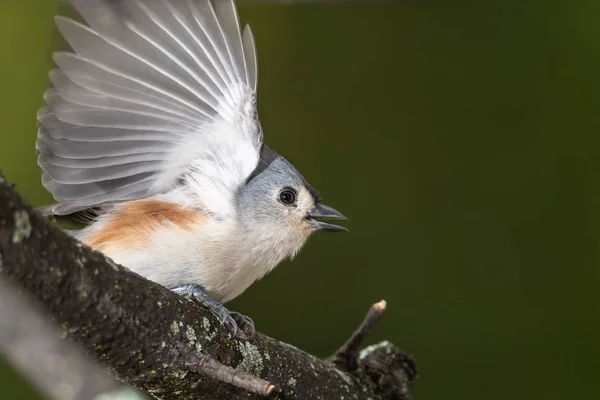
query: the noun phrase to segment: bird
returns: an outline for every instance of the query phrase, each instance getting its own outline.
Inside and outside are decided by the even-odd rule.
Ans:
[[[43,186],[52,194],[57,203],[39,208],[46,215],[69,215],[93,211],[93,216],[85,228],[69,232],[78,240],[142,276],[205,305],[237,334],[238,327],[253,336],[255,329],[252,320],[223,306],[286,259],[294,258],[314,231],[347,231],[345,227],[322,221],[328,218],[346,219],[339,211],[322,203],[316,191],[290,162],[265,144],[257,109],[258,62],[254,36],[248,24],[242,30],[234,0],[68,0],[81,17],[77,20],[56,15],[55,24],[71,50],[53,53],[56,68],[49,72],[51,85],[44,94],[45,103],[38,113],[37,151]]]

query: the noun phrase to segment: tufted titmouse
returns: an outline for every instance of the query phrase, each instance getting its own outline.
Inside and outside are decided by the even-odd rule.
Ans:
[[[56,16],[57,27],[74,51],[53,54],[58,68],[50,72],[52,87],[45,94],[46,105],[37,116],[40,124],[37,141],[43,184],[59,203],[42,208],[46,214],[66,215],[88,209],[98,210],[98,214],[86,228],[73,233],[77,238],[138,273],[177,292],[198,298],[235,330],[240,323],[253,330],[251,319],[229,311],[221,304],[235,298],[284,259],[294,257],[314,230],[345,231],[343,227],[319,221],[315,218],[344,218],[338,211],[322,204],[315,191],[289,162],[263,143],[263,134],[256,110],[257,62],[254,38],[248,25],[241,34],[234,0],[70,0],[87,24]]]

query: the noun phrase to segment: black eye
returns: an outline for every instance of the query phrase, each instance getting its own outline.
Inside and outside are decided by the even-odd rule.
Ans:
[[[296,193],[293,189],[289,188],[285,188],[279,192],[279,200],[284,204],[289,205],[293,204],[296,200]]]

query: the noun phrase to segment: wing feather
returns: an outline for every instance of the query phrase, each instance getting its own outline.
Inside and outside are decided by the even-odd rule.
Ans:
[[[47,174],[43,175],[42,183],[56,196],[63,199],[62,202],[67,203],[71,202],[75,205],[82,205],[87,207],[91,207],[108,202],[111,202],[114,194],[118,196],[119,200],[123,200],[130,199],[129,196],[135,193],[141,193],[148,190],[152,184],[153,173],[143,173],[142,174],[116,179],[113,181],[101,181],[85,184],[65,184],[57,182]],[[118,189],[114,189],[115,185]],[[111,193],[108,193],[109,189]]]
[[[205,103],[197,110],[209,119],[211,115],[209,109],[216,110],[216,101],[209,96],[204,88],[191,83],[188,77],[181,73],[185,70],[181,65],[178,60],[165,51],[155,42],[131,24],[131,32],[137,36],[135,47],[139,47],[144,53],[154,53],[153,58],[141,55],[135,48],[133,50],[106,36],[101,35],[82,24],[64,17],[56,17],[56,23],[59,30],[76,53],[84,58],[99,59],[103,60],[106,65],[131,74],[138,74],[141,78],[151,82],[156,82],[169,89],[186,96],[188,100]],[[168,69],[163,64],[169,64],[173,70]]]
[[[168,132],[150,131],[139,131],[127,129],[111,129],[95,127],[84,127],[73,125],[69,125],[59,120],[49,107],[43,107],[38,113],[38,120],[43,130],[39,132],[46,134],[53,139],[65,139],[74,141],[87,142],[138,141],[151,140],[174,144],[184,142],[181,137],[178,138],[172,131]],[[43,138],[38,137],[38,142]]]
[[[233,0],[117,0],[69,0],[86,22],[81,23],[59,16],[55,18],[59,30],[74,52],[57,52],[54,56],[58,69],[50,72],[52,86],[44,95],[46,106],[38,112],[39,129],[37,143],[43,183],[60,203],[49,209],[59,213],[72,212],[106,203],[138,198],[171,190],[184,179],[211,211],[222,214],[232,213],[233,195],[257,166],[262,144],[262,132],[256,114],[257,63],[254,39],[248,26],[241,34],[237,11]]]
[[[238,21],[239,20],[235,4],[231,1],[218,1],[214,3],[214,9],[218,19],[224,41],[226,42],[230,59],[238,78],[248,85],[248,79],[246,64],[241,37],[240,27]]]
[[[103,82],[95,82],[91,79],[80,79],[84,84],[87,83],[87,87],[81,86],[75,83],[59,70],[54,70],[50,72],[50,80],[54,86],[53,91],[61,98],[70,103],[85,106],[100,108],[117,108],[125,110],[136,110],[149,112],[166,117],[174,118],[176,121],[193,126],[203,121],[176,108],[171,107],[169,103],[160,100],[147,95],[141,92],[134,92],[126,88],[108,84],[103,84]],[[91,86],[93,89],[86,88]]]
[[[158,153],[168,154],[170,148],[165,146],[164,142],[156,141],[116,141],[95,143],[91,145],[87,142],[83,142],[61,139],[57,140],[40,132],[38,135],[38,140],[36,144],[39,150],[43,148],[44,154],[52,154],[63,158],[82,159],[122,156],[135,154]]]
[[[159,86],[156,83],[143,80],[133,75],[129,75],[121,71],[113,69],[96,61],[85,59],[75,54],[60,52],[54,54],[54,59],[63,73],[69,77],[72,81],[83,87],[93,90],[102,92],[103,86],[107,91],[109,87],[113,87],[128,89],[133,93],[141,93],[139,97],[149,96],[169,107],[175,107],[185,110],[195,116],[201,115],[201,119],[204,114],[198,106],[198,105],[175,92]]]
[[[247,81],[250,86],[254,92],[256,92],[258,83],[258,66],[255,42],[253,34],[251,29],[249,25],[246,25],[243,34],[242,38],[247,70]]]
[[[163,153],[149,153],[133,154],[121,156],[92,158],[78,159],[60,157],[51,153],[45,153],[45,150],[38,148],[39,152],[44,154],[44,162],[60,167],[81,168],[94,168],[127,164],[134,162],[145,161],[160,162],[164,157]]]
[[[106,181],[133,176],[149,172],[153,172],[160,168],[160,164],[153,162],[137,162],[94,168],[74,168],[58,166],[44,161],[39,163],[49,177],[58,183],[69,184],[82,184],[93,183],[102,181]]]

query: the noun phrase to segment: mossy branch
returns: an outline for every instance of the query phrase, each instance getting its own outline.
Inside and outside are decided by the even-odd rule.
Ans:
[[[233,338],[208,310],[120,266],[72,238],[26,203],[10,184],[0,178],[0,276],[34,299],[45,313],[63,329],[66,336],[78,343],[117,378],[162,399],[237,399],[260,398],[252,385],[271,392],[271,397],[290,399],[410,399],[409,389],[415,376],[413,359],[386,342],[366,349],[357,356],[355,348],[359,341],[351,340],[352,346],[344,348],[343,357],[337,357],[335,363],[317,358],[289,345],[258,333],[250,340]],[[251,376],[261,378],[256,383]],[[351,357],[346,366],[342,362]]]

